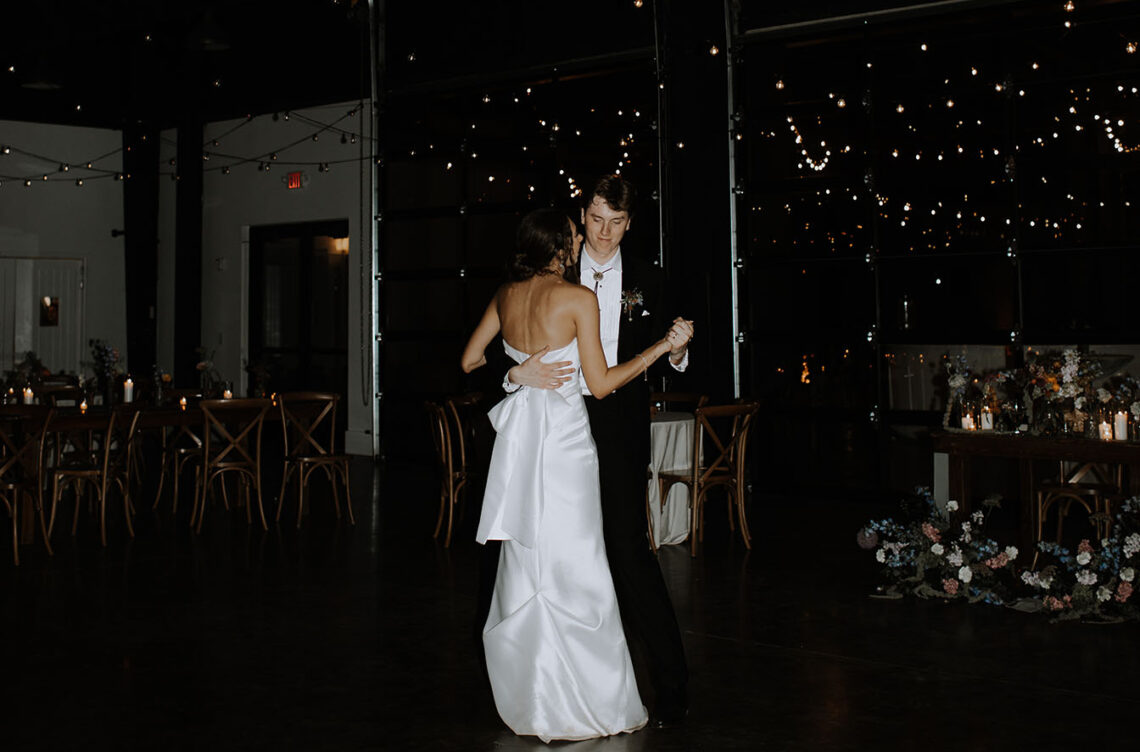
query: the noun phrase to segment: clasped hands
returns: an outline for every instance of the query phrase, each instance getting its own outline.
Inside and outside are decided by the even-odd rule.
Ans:
[[[540,359],[549,352],[550,348],[548,344],[534,353],[521,363],[511,368],[508,374],[508,379],[511,383],[542,389],[557,389],[570,379],[574,370],[571,366],[572,361],[544,362]],[[694,326],[692,321],[676,317],[665,338],[670,346],[669,359],[675,364],[680,363],[694,334]]]

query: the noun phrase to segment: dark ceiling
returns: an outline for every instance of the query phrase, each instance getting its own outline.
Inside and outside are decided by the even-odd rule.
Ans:
[[[4,5],[0,55],[0,119],[121,127],[136,120],[170,126],[188,117],[214,119],[356,98],[367,79],[367,12],[351,0],[212,0],[208,2],[137,0],[40,0]]]
[[[496,0],[441,2],[417,0],[170,0],[29,0],[5,4],[0,14],[0,119],[124,128],[135,123],[167,128],[189,120],[215,120],[356,99],[370,91],[369,7],[378,8],[383,42],[378,54],[385,63],[384,89],[394,90],[424,85],[461,87],[548,66],[573,62],[586,67],[631,57],[652,64],[655,41],[703,46],[722,44],[726,28],[719,13],[680,12],[691,0]],[[742,31],[787,29],[790,34],[825,33],[818,19],[834,19],[849,33],[864,28],[858,13],[876,19],[902,14],[930,27],[923,10],[981,22],[986,10],[1009,8],[1050,17],[1062,14],[1061,4],[1005,0],[803,0],[785,5],[759,0],[738,0]],[[1095,13],[1093,8],[1134,4],[1134,0],[1085,0],[1077,4],[1084,16]],[[672,29],[670,12],[672,7],[688,26]],[[695,17],[709,27],[690,28]]]

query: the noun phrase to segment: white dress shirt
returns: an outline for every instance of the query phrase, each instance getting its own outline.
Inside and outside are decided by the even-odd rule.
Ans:
[[[596,263],[583,245],[580,261],[581,267],[580,284],[585,287],[594,291],[599,301],[600,317],[600,338],[607,366],[613,368],[618,362],[617,355],[621,310],[622,280],[622,259],[620,247],[606,265]],[[688,353],[687,348],[680,363],[674,364],[670,359],[670,363],[677,372],[684,372],[688,364]],[[583,378],[581,384],[583,394],[589,394],[589,390]],[[601,272],[601,280],[595,280],[595,272]]]

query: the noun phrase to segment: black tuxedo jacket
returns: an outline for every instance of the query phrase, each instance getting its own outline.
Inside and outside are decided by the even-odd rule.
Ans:
[[[647,376],[639,376],[613,393],[600,400],[587,396],[592,431],[600,452],[621,452],[630,468],[636,468],[640,478],[649,462],[649,396],[652,386],[661,376],[672,370],[664,356],[649,369]],[[664,336],[677,312],[668,312],[662,269],[633,255],[622,255],[622,300],[640,296],[641,302],[628,306],[623,304],[620,316],[617,357],[619,363],[636,358],[639,353]]]

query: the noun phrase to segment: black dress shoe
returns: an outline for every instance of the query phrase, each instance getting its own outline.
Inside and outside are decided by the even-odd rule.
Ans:
[[[687,708],[671,708],[657,711],[649,718],[649,726],[656,729],[671,729],[679,727],[683,725],[687,714]]]

